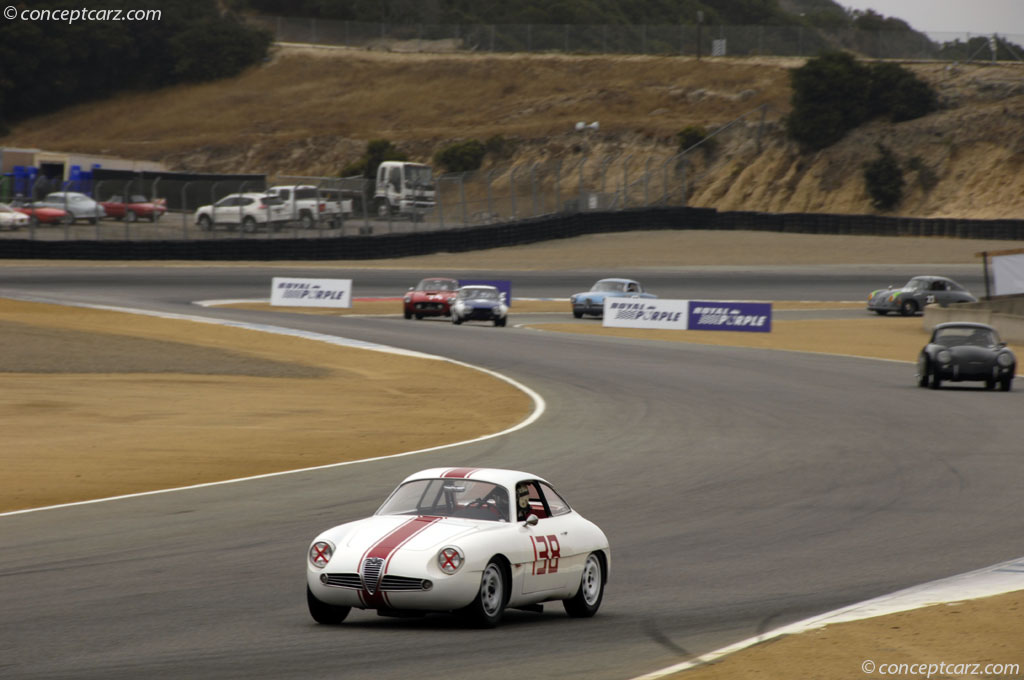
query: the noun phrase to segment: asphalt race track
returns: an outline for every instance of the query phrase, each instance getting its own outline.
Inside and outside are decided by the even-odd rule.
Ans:
[[[427,271],[259,267],[114,267],[9,265],[0,270],[0,295],[24,295],[249,320],[368,340],[447,356],[500,371],[540,392],[549,409],[534,426],[505,437],[434,453],[213,487],[0,517],[0,678],[376,678],[630,678],[795,620],[908,586],[1020,557],[1024,517],[1019,508],[1019,480],[1023,478],[1021,388],[1009,394],[957,387],[936,392],[915,387],[912,364],[782,352],[637,341],[387,317],[335,317],[199,308],[193,300],[268,297],[271,275],[354,278],[357,296],[398,296]],[[316,626],[305,611],[304,555],[311,537],[328,526],[372,513],[398,480],[415,469],[440,465],[518,467],[549,478],[578,510],[606,530],[613,547],[612,573],[602,610],[593,620],[569,620],[556,603],[541,614],[512,611],[496,631],[465,630],[455,618],[389,619],[357,611],[340,627]],[[922,268],[702,268],[629,272],[662,297],[702,299],[857,300],[886,283],[901,283]],[[467,278],[511,278],[518,297],[565,297],[609,272],[464,272]],[[979,267],[943,267],[974,291],[984,290]]]

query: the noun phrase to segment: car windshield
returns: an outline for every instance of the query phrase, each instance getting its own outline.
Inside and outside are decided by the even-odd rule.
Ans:
[[[964,346],[966,345],[984,347],[990,347],[1000,343],[997,334],[992,330],[984,328],[955,326],[953,327],[937,329],[933,342],[948,347]]]
[[[463,479],[421,479],[404,483],[396,489],[375,514],[380,515],[405,515],[447,517],[509,522],[509,499],[507,491],[504,487],[486,481]]]
[[[599,281],[590,289],[595,292],[620,292],[624,290],[624,283],[616,281]]]
[[[466,288],[459,291],[458,297],[465,299],[499,299],[499,294],[496,289],[484,288]]]
[[[456,282],[450,280],[440,279],[423,279],[418,285],[416,290],[427,290],[450,291],[455,290],[459,287]]]
[[[432,180],[430,167],[425,166],[408,165],[405,167],[406,181],[413,185],[429,185]]]
[[[922,290],[928,288],[929,282],[925,279],[917,278],[913,278],[905,284],[904,289],[909,291],[914,290]]]
[[[145,203],[150,201],[146,196],[142,195],[132,195],[130,198],[130,202],[137,203]]]

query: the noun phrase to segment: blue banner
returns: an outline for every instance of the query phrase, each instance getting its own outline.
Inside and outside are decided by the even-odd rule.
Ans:
[[[749,332],[771,332],[771,303],[707,301],[690,301],[688,329],[694,330],[744,331]]]

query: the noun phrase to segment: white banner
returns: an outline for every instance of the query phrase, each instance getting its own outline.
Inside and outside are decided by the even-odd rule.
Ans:
[[[287,306],[351,308],[352,279],[307,279],[274,277],[272,281],[271,306]]]
[[[608,327],[684,330],[688,329],[688,300],[669,300],[621,297],[608,297],[604,299],[603,326]]]
[[[1008,295],[1024,293],[1024,254],[1014,254],[1010,255],[991,256],[993,282],[992,295]]]

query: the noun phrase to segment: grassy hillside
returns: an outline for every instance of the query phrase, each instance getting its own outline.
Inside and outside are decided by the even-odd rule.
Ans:
[[[813,155],[802,155],[783,137],[780,121],[789,109],[789,69],[802,63],[795,60],[695,60],[687,57],[428,54],[319,48],[276,48],[274,59],[231,80],[125,95],[22,122],[0,144],[108,154],[165,161],[172,169],[333,176],[363,153],[367,140],[386,137],[417,160],[429,160],[435,151],[452,141],[501,135],[516,143],[513,156],[487,162],[508,165],[542,160],[608,157],[611,177],[624,159],[651,159],[657,168],[678,151],[675,134],[691,124],[713,129],[764,104],[767,108],[758,152],[759,113],[724,137],[715,156],[696,156],[690,203],[722,208],[777,211],[872,212],[859,168],[873,156],[877,140],[886,143],[907,166],[908,196],[896,213],[924,216],[1017,217],[1024,213],[1024,139],[1020,134],[1024,105],[1020,67],[911,65],[940,91],[944,110],[921,119],[900,124],[872,123],[833,147]],[[579,121],[600,121],[600,130],[582,135],[572,128]]]

